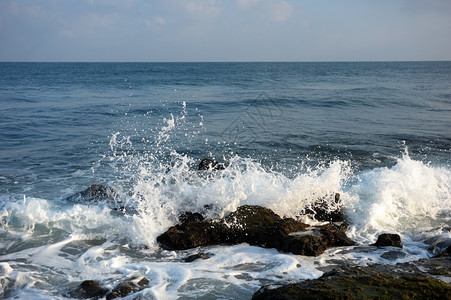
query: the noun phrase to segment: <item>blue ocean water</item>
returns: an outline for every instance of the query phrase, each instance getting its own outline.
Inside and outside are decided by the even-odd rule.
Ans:
[[[451,62],[314,62],[308,63],[0,63],[0,296],[8,297],[66,298],[69,291],[83,280],[97,279],[112,287],[124,277],[145,276],[150,279],[150,286],[138,295],[145,298],[247,299],[264,283],[321,276],[321,267],[338,258],[363,264],[371,262],[393,263],[380,258],[381,253],[355,250],[351,256],[332,249],[322,258],[306,258],[243,245],[212,248],[213,258],[188,266],[178,260],[185,254],[160,250],[155,238],[175,222],[178,213],[215,203],[220,216],[243,204],[257,204],[269,207],[281,215],[294,217],[306,202],[332,192],[341,192],[350,235],[360,245],[368,245],[380,232],[393,231],[401,234],[407,247],[405,261],[432,255],[422,241],[433,235],[449,234],[451,201]],[[123,216],[104,204],[69,203],[66,198],[92,184],[106,184],[116,189],[131,213]],[[228,169],[207,180],[195,168],[203,157],[212,157],[229,165]]]

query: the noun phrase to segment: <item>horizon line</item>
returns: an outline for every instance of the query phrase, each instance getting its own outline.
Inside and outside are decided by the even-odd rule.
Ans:
[[[315,60],[307,61],[309,60],[301,61],[269,61],[230,61],[0,61],[0,63],[373,63],[396,62],[451,62],[451,60],[444,59],[442,60],[353,60]]]

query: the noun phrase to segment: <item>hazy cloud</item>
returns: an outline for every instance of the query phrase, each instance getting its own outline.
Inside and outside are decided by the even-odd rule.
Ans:
[[[155,16],[148,20],[146,21],[146,25],[148,29],[158,29],[163,25],[167,22],[166,21],[163,17],[159,16]]]
[[[293,11],[293,6],[285,1],[280,1],[280,2],[272,4],[269,5],[269,10],[270,16],[272,20],[280,22],[284,21],[290,17],[292,15]]]
[[[207,18],[214,17],[219,14],[222,9],[219,5],[219,3],[215,0],[195,0],[193,1],[182,1],[181,4],[188,13],[193,15],[197,17]]]
[[[244,10],[249,8],[255,5],[260,1],[258,0],[236,0],[237,5],[240,9]]]
[[[370,1],[350,0],[336,1],[258,0],[131,0],[127,1],[117,0],[0,0],[0,61],[199,61],[212,60],[231,61],[267,60],[290,61],[321,60],[451,60],[451,0],[392,0]]]

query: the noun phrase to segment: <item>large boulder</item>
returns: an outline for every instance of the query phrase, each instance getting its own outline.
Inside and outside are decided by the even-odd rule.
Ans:
[[[401,248],[403,247],[400,236],[397,234],[391,234],[385,233],[380,235],[379,235],[377,240],[376,243],[372,244],[373,246],[382,247],[391,246]]]
[[[347,246],[355,244],[344,234],[348,226],[343,223],[339,224],[331,223],[323,226],[313,227],[291,218],[282,218],[269,209],[258,206],[244,205],[224,218],[216,220],[200,220],[196,218],[188,218],[183,222],[170,228],[156,239],[163,248],[171,250],[181,250],[203,246],[223,244],[235,244],[244,243],[269,248],[274,248],[284,251],[302,255],[316,256],[322,254],[327,248],[335,246]]]

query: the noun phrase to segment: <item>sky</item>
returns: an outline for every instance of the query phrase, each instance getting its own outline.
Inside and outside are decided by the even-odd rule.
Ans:
[[[119,62],[262,61],[386,61],[451,60],[451,0],[159,0],[0,0],[0,61]]]

